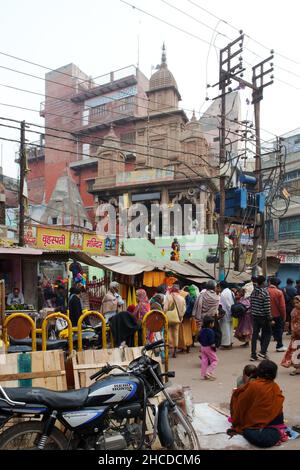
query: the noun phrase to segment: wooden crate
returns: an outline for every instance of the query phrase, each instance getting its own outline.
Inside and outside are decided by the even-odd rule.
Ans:
[[[77,352],[72,358],[72,364],[74,376],[74,384],[76,389],[89,386],[93,381],[90,380],[90,376],[108,363],[112,365],[117,365],[126,366],[134,359],[140,356],[141,354],[142,347],[127,347],[125,348],[118,348],[95,350],[85,350],[81,352]]]
[[[4,387],[42,387],[58,391],[67,390],[67,385],[64,358],[63,352],[58,350],[51,351],[42,351],[27,353],[18,353],[2,355],[2,359],[0,369],[0,385]]]

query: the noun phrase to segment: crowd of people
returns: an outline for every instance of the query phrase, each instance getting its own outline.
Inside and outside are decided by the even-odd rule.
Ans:
[[[181,287],[176,279],[169,285],[160,285],[152,296],[148,296],[146,290],[142,288],[136,290],[136,305],[129,305],[125,309],[125,303],[121,296],[119,282],[112,281],[102,300],[101,312],[110,326],[116,347],[124,342],[129,346],[133,346],[135,333],[140,332],[143,319],[147,313],[154,310],[164,312],[168,319],[168,344],[172,357],[176,358],[178,351],[188,353],[197,339],[200,345],[200,379],[205,380],[216,380],[216,373],[218,365],[218,349],[232,350],[234,337],[240,342],[240,347],[250,349],[250,364],[247,364],[238,380],[232,395],[230,407],[231,416],[229,434],[241,434],[252,444],[262,447],[270,447],[286,439],[283,415],[283,406],[284,398],[279,386],[275,382],[278,366],[267,358],[272,336],[275,342],[275,351],[284,354],[280,359],[280,365],[291,369],[290,376],[300,374],[300,361],[298,357],[300,342],[300,281],[287,280],[285,288],[280,289],[280,280],[274,277],[255,276],[243,287],[231,285],[224,281],[218,283],[211,279],[200,289],[194,285]],[[73,285],[68,293],[63,280],[57,279],[54,286],[45,278],[39,285],[42,304],[63,312],[69,311],[71,322],[75,327],[85,307],[85,287],[80,276],[80,265],[73,263],[70,270],[73,274]],[[19,302],[21,293],[14,290],[9,301]],[[284,345],[283,338],[284,332],[291,337],[288,349]],[[148,341],[153,341],[157,337],[148,335]]]

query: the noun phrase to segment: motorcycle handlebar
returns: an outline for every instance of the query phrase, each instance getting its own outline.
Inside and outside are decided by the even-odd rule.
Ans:
[[[111,370],[111,366],[108,364],[102,368],[97,372],[90,376],[90,380],[93,380],[99,377],[104,374],[109,373]]]
[[[166,345],[165,344],[164,340],[158,340],[158,341],[145,345],[144,349],[142,350],[147,351]]]

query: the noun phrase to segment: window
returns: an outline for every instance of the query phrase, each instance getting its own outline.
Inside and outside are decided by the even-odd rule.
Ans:
[[[288,217],[281,219],[280,218],[279,227],[279,239],[300,238],[300,216],[296,216],[292,217]]]
[[[90,144],[85,143],[83,144],[82,145],[82,159],[86,159],[89,158],[90,154]]]
[[[121,143],[128,144],[135,144],[136,139],[136,135],[135,132],[129,132],[131,133],[127,133],[121,134],[120,139],[121,139]]]
[[[90,113],[91,120],[96,117],[98,116],[102,116],[106,114],[107,112],[107,108],[106,104],[105,104],[91,108]]]
[[[95,179],[90,179],[92,180],[88,180],[87,183],[87,190],[88,192],[92,190],[93,188],[94,182],[95,184]]]
[[[290,172],[287,172],[285,175],[285,181],[293,181],[299,179],[300,179],[300,168],[299,170],[295,170]]]
[[[52,217],[52,223],[53,225],[57,225],[57,217]]]
[[[147,163],[147,164],[151,166],[152,165],[157,168],[163,168],[167,162],[168,161],[164,159],[167,157],[167,150],[166,141],[163,137],[162,139],[156,139],[151,140],[150,145],[150,150],[149,148],[150,154],[152,156]]]
[[[134,96],[130,96],[120,101],[121,104],[118,106],[118,110],[121,111],[132,111],[133,106],[135,101],[135,97]]]

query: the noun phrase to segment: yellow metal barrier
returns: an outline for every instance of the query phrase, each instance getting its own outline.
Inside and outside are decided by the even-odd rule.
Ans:
[[[68,336],[69,352],[70,354],[73,350],[73,330],[71,321],[68,316],[64,314],[56,312],[49,315],[43,320],[42,325],[42,351],[46,351],[47,349],[47,325],[49,321],[49,320],[53,319],[60,318],[64,319],[67,322],[68,326]]]
[[[106,322],[104,317],[100,312],[94,311],[85,311],[80,317],[77,324],[78,344],[78,351],[82,351],[82,326],[83,320],[89,316],[93,315],[98,317],[101,320],[102,324],[102,348],[105,349],[107,348],[106,329]]]
[[[143,318],[142,323],[142,342],[144,346],[146,344],[147,326],[147,321],[150,316],[154,313],[161,317],[163,321],[164,334],[165,350],[165,372],[168,372],[169,358],[168,337],[168,321],[167,317],[164,312],[163,312],[159,310],[152,310],[148,312],[147,312]]]
[[[3,338],[6,348],[9,346],[9,341],[8,336],[7,325],[15,318],[23,318],[27,320],[31,327],[32,350],[32,351],[36,351],[36,328],[34,320],[28,315],[21,313],[14,313],[5,318],[3,326]]]

